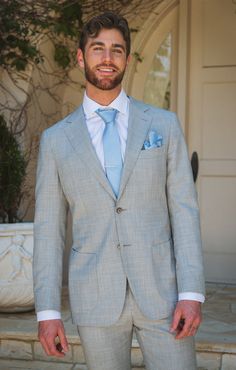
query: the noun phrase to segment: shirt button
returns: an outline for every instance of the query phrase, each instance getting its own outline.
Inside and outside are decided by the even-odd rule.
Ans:
[[[123,210],[123,208],[119,207],[116,209],[116,211],[119,215]]]

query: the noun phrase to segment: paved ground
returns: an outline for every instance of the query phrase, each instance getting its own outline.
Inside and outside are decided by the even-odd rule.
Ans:
[[[205,343],[212,344],[215,349],[224,349],[226,346],[228,350],[232,347],[233,353],[236,353],[236,285],[216,284],[207,284],[207,294],[206,301],[203,306],[203,322],[197,335],[196,339],[198,344],[201,345]]]
[[[68,303],[67,291],[65,290],[63,294],[62,316],[70,345],[70,351],[64,363],[58,363],[46,357],[43,352],[37,338],[37,325],[34,312],[23,313],[19,314],[0,314],[0,370],[30,369],[41,370],[47,369],[60,370],[82,370],[86,369],[84,358],[79,339],[76,330],[71,321]],[[236,285],[214,284],[207,284],[207,299],[203,306],[203,323],[196,337],[196,345],[198,353],[198,370],[236,370]],[[133,369],[143,369],[142,357],[136,340],[134,338],[132,351],[133,365]]]

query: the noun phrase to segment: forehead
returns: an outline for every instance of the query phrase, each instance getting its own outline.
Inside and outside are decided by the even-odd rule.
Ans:
[[[88,46],[95,42],[98,42],[103,43],[108,46],[110,45],[119,44],[124,46],[125,48],[125,41],[122,34],[119,30],[115,29],[102,29],[96,37],[88,37],[88,38],[86,46]]]

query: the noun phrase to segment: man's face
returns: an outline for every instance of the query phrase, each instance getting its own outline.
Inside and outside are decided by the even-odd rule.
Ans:
[[[78,61],[80,66],[84,68],[85,72],[85,76],[88,83],[97,88],[103,90],[110,90],[114,89],[121,84],[129,59],[126,55],[126,45],[122,35],[117,29],[102,29],[96,38],[88,38],[84,54],[79,48],[78,53]]]

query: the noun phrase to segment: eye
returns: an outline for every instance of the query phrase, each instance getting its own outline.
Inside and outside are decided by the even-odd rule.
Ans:
[[[123,52],[123,50],[121,49],[113,49],[113,52],[117,54],[122,54]]]
[[[101,51],[104,49],[100,46],[97,46],[92,49],[95,51]]]

